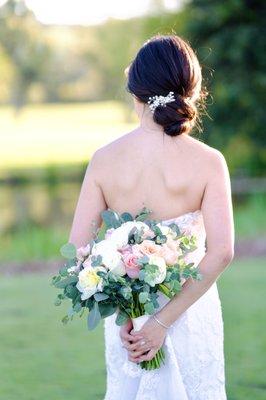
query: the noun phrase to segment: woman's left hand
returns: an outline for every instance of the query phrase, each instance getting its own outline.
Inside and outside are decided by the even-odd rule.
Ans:
[[[130,361],[138,363],[142,361],[147,361],[152,359],[160,348],[162,347],[167,331],[168,330],[161,326],[152,318],[148,318],[150,319],[142,326],[141,330],[137,331],[132,330],[129,335],[136,336],[140,336],[143,338],[136,342],[127,346],[129,357],[128,357]]]

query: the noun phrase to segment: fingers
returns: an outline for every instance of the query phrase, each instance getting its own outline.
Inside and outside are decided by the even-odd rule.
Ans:
[[[134,336],[139,336],[137,335],[142,336],[142,332],[140,331],[134,331],[134,330],[133,328],[130,332],[131,335]]]
[[[140,359],[140,361],[150,361],[156,354],[158,350],[159,349],[155,349],[153,348],[148,352],[147,353],[147,354],[142,355],[144,356],[139,357]]]
[[[132,333],[131,327],[128,331],[127,329],[124,325],[120,330],[120,337],[122,341],[133,342],[137,342],[138,340],[143,339],[142,335],[138,334],[139,335],[131,335],[130,330]]]
[[[151,348],[151,346],[150,342],[143,339],[139,340],[137,342],[129,343],[126,348],[127,348],[128,351],[136,351],[147,350]]]
[[[137,344],[135,343],[142,341],[140,340],[144,340],[138,337],[134,337],[129,334],[125,333],[121,333],[120,336],[122,344],[122,348],[123,346],[125,349],[133,351],[135,347],[135,346],[139,347],[140,345],[141,344],[135,345]]]
[[[139,363],[144,355],[144,353],[142,352],[132,352],[128,353],[128,360],[132,362]]]
[[[134,359],[138,358],[151,350],[149,349],[151,348],[147,347],[138,351],[135,351],[129,352],[129,356],[133,358]]]
[[[128,341],[128,342],[132,341],[132,337],[129,333],[125,332],[121,332],[120,335],[120,339],[121,337],[122,341]]]

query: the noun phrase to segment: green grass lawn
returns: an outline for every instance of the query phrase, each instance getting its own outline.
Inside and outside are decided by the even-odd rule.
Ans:
[[[134,123],[129,122],[129,112],[123,103],[118,101],[103,101],[101,102],[57,104],[34,104],[25,106],[16,119],[14,115],[14,110],[8,106],[0,106],[1,128],[0,138],[2,148],[6,150],[1,154],[0,169],[19,167],[30,167],[65,163],[87,162],[97,148],[133,129],[136,125],[136,116],[134,116]]]
[[[41,275],[24,275],[9,277],[1,277],[0,285],[1,295],[0,311],[1,315],[0,336],[0,352],[1,356],[0,367],[1,384],[0,389],[0,399],[5,400],[64,400],[93,400],[102,399],[105,391],[105,377],[103,335],[102,325],[93,332],[87,332],[85,317],[80,320],[78,316],[71,324],[64,326],[59,322],[64,313],[64,309],[53,306],[56,290],[49,285],[49,277],[45,274]],[[265,329],[265,280],[266,276],[265,259],[234,262],[219,280],[220,295],[222,300],[225,328],[226,371],[228,400],[262,400],[266,398],[265,372],[265,354],[266,350]]]

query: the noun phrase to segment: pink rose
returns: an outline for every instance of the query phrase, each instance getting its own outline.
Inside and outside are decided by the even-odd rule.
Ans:
[[[90,244],[85,245],[87,246],[83,246],[77,249],[77,256],[78,260],[82,261],[83,260],[90,254]]]
[[[127,275],[131,278],[138,278],[140,269],[140,267],[137,262],[138,258],[136,255],[128,251],[122,255],[122,256],[125,266]]]
[[[118,250],[121,254],[132,253],[132,249],[131,245],[128,244],[119,249]]]
[[[157,245],[154,241],[150,240],[144,240],[143,242],[137,245],[137,250],[143,254],[148,256],[153,255],[161,256],[162,254],[162,247],[161,245]],[[135,247],[134,245],[133,248]]]
[[[91,262],[92,264],[91,258],[87,258],[83,263],[83,267],[85,268],[90,267],[92,266]]]
[[[164,259],[167,265],[172,265],[176,263],[177,261],[177,252],[176,252],[172,250],[165,244],[162,247],[163,251],[162,252],[162,256]]]
[[[142,238],[145,239],[150,238],[154,238],[155,236],[155,234],[153,230],[149,228],[148,230],[143,233]]]
[[[166,243],[162,245],[162,255],[166,263],[166,264],[171,265],[175,264],[177,262],[178,258],[181,253],[179,247],[179,242],[175,240],[174,240],[170,237],[169,236]]]

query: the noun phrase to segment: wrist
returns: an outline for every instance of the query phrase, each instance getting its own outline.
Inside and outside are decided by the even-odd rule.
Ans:
[[[154,314],[153,316],[152,314],[152,318],[156,321],[156,323],[162,327],[166,330],[167,330],[172,326],[167,324],[160,318],[158,318],[158,314]]]

